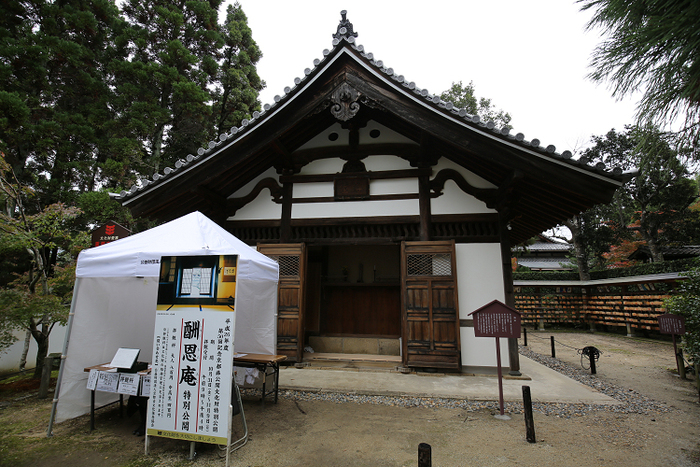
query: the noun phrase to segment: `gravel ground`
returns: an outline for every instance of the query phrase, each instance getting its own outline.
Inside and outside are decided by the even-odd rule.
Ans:
[[[350,394],[281,391],[279,403],[262,406],[251,396],[243,399],[250,435],[247,445],[233,453],[231,465],[244,467],[279,466],[417,466],[417,447],[422,442],[432,446],[432,466],[484,466],[593,467],[604,466],[627,467],[700,467],[700,405],[694,383],[675,376],[671,344],[599,334],[554,332],[558,345],[556,360],[548,357],[550,333],[535,333],[521,353],[623,402],[617,405],[559,404],[533,404],[536,443],[527,443],[521,404],[507,403],[510,420],[498,420],[492,416],[500,411],[497,402],[473,402],[451,399],[365,396]],[[94,467],[146,467],[221,466],[225,465],[216,446],[198,444],[195,462],[188,461],[189,444],[163,438],[151,439],[151,455],[143,455],[143,438],[131,434],[138,420],[118,417],[118,410],[104,409],[97,415],[97,430],[89,433],[87,416],[56,425],[53,438],[44,437],[51,402],[28,397],[5,400],[0,406],[0,467]],[[602,351],[596,376],[581,368],[579,349],[591,344]],[[240,435],[240,416],[234,420],[235,434]]]
[[[622,403],[613,405],[550,403],[541,403],[533,402],[533,409],[546,415],[566,418],[583,415],[595,411],[606,411],[618,413],[635,413],[639,414],[664,413],[673,410],[665,404],[651,399],[633,390],[622,388],[614,384],[600,379],[581,368],[554,358],[536,353],[523,346],[519,346],[520,354],[540,363],[554,370],[613,398]],[[500,410],[498,401],[470,401],[448,398],[424,398],[385,396],[373,396],[327,392],[315,392],[288,390],[280,390],[279,396],[294,401],[328,401],[338,403],[354,403],[383,405],[395,407],[418,407],[460,409],[467,411]],[[511,414],[524,414],[523,403],[505,402],[505,410]]]

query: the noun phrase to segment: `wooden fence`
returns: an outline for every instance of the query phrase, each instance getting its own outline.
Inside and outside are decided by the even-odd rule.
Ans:
[[[603,326],[626,327],[628,334],[639,332],[658,332],[658,316],[665,313],[664,300],[670,297],[675,292],[678,282],[685,278],[677,274],[660,275],[624,278],[613,280],[578,282],[514,281],[515,291],[515,308],[522,313],[522,323],[543,328],[547,325],[576,325],[594,328]]]

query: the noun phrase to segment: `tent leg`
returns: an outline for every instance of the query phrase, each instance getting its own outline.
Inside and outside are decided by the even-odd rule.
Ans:
[[[61,357],[59,372],[56,384],[50,419],[47,431],[47,437],[52,437],[52,431],[60,393],[62,379],[63,375],[70,337],[73,321],[78,293],[81,282],[82,282],[80,278],[76,278],[71,304],[62,354]]]

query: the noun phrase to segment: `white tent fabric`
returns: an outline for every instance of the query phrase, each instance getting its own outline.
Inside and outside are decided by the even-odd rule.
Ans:
[[[161,256],[238,255],[235,312],[236,318],[234,344],[237,353],[276,354],[277,293],[278,267],[277,263],[239,240],[198,211],[141,233],[81,252],[78,259],[70,328],[66,334],[65,359],[58,384],[59,388],[56,421],[60,422],[90,412],[90,392],[86,388],[88,375],[83,368],[110,361],[119,347],[141,348],[140,361],[151,361],[160,265]],[[96,393],[96,406],[115,400],[114,394]]]

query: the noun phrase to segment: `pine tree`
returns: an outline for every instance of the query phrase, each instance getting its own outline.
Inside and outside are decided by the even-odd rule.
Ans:
[[[76,190],[92,190],[100,181],[100,163],[106,159],[108,138],[105,125],[112,119],[109,104],[110,93],[106,67],[114,50],[111,46],[111,34],[119,12],[110,0],[66,0],[61,2],[39,1],[7,1],[0,5],[0,109],[0,149],[21,181],[38,192],[36,211],[58,201],[72,203]]]
[[[214,93],[215,101],[213,113],[213,118],[217,136],[229,131],[233,126],[239,126],[242,120],[251,116],[253,111],[261,109],[257,94],[266,86],[257,74],[256,65],[262,56],[261,52],[252,37],[252,32],[247,24],[247,17],[237,2],[236,5],[228,5],[226,20],[223,26],[223,32],[225,43],[223,51],[217,86]]]
[[[595,82],[610,81],[613,87],[613,96],[621,97],[641,91],[643,95],[638,107],[639,124],[644,125],[651,123],[662,126],[675,120],[685,121],[686,127],[680,132],[686,141],[688,137],[697,145],[700,134],[700,27],[700,3],[695,0],[578,0],[584,10],[593,10],[593,16],[588,25],[589,29],[602,28],[605,38],[593,54],[592,65],[594,69],[590,76]]]
[[[223,39],[218,22],[218,9],[222,0],[199,1],[175,0],[127,0],[122,10],[128,24],[117,41],[128,49],[128,59],[114,64],[120,124],[138,145],[134,154],[134,168],[139,172],[149,174],[170,165],[200,148],[211,134],[211,88],[218,74],[218,62],[223,44]]]

